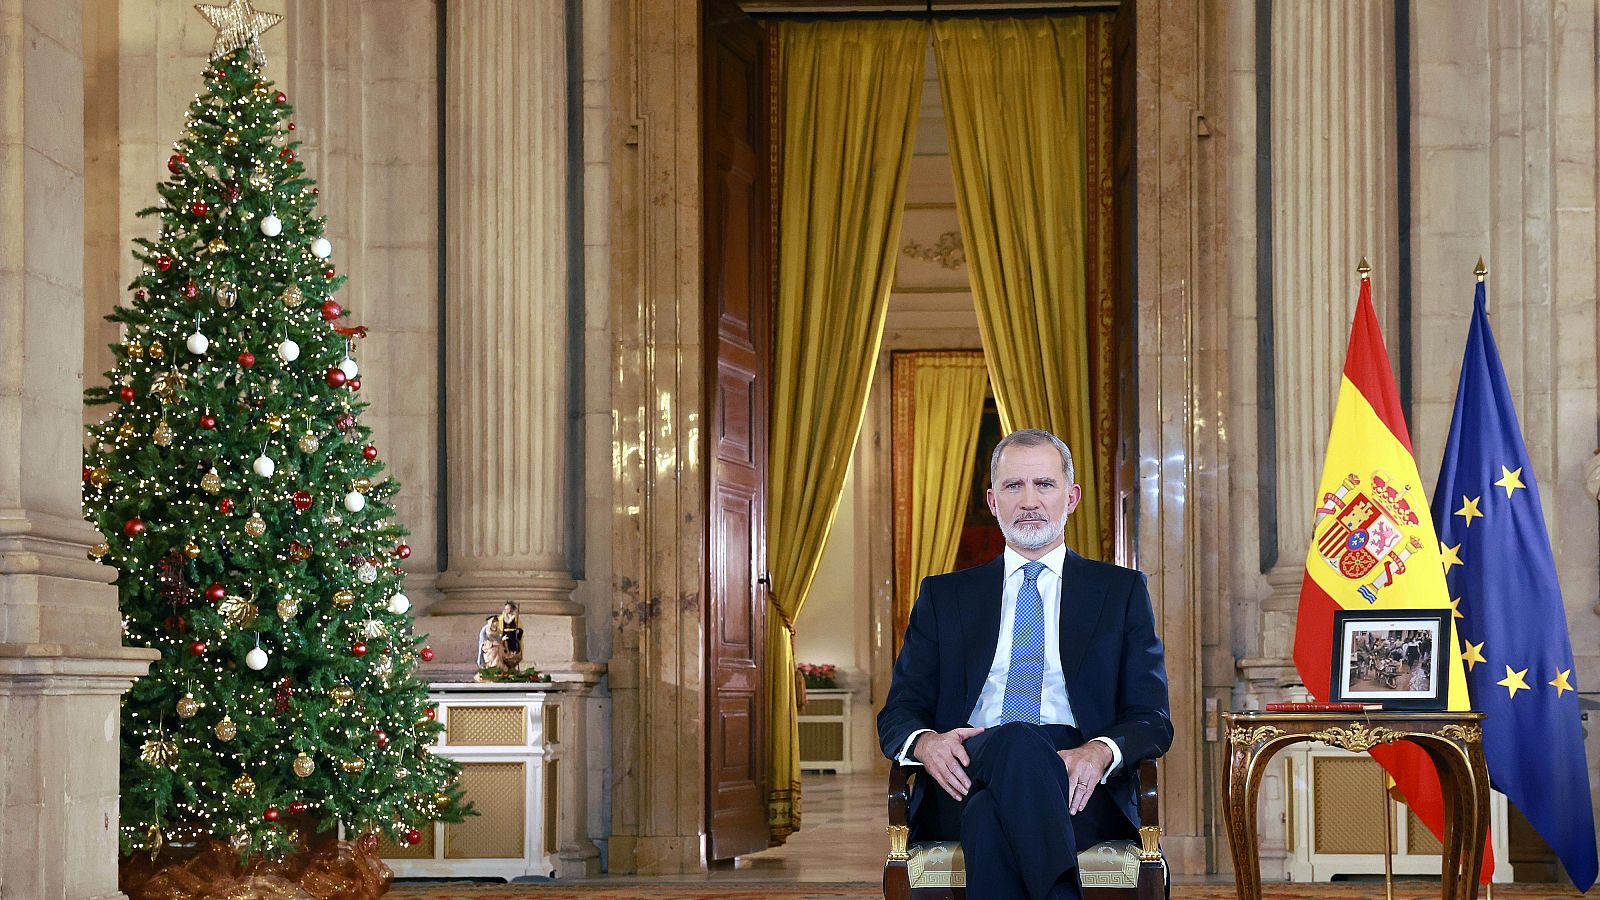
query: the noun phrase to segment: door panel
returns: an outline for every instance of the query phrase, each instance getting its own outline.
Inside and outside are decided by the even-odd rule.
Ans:
[[[704,85],[705,170],[704,179],[705,289],[708,415],[707,658],[707,815],[710,859],[724,859],[768,848],[764,663],[766,595],[762,577],[765,569],[767,386],[771,293],[771,220],[768,174],[766,41],[763,29],[730,2],[715,0],[706,6]]]

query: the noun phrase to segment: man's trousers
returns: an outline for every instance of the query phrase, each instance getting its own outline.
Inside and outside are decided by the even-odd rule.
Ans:
[[[1081,897],[1077,869],[1077,853],[1104,840],[1131,837],[1136,831],[1102,785],[1096,785],[1086,807],[1076,816],[1069,815],[1069,787],[1065,764],[1056,752],[1083,745],[1083,735],[1073,726],[1012,723],[987,729],[963,743],[971,763],[966,769],[973,786],[962,806],[961,835],[969,900],[1058,900]]]

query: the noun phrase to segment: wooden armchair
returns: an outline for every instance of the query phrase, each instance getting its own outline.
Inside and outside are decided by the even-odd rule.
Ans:
[[[1160,834],[1156,762],[1146,759],[1139,767],[1139,810],[1141,822],[1138,841],[1107,841],[1079,853],[1080,872],[1085,900],[1163,900],[1167,890],[1166,866],[1159,848]],[[920,772],[920,767],[891,766],[888,799],[890,848],[882,877],[885,900],[966,900],[964,863],[959,842],[921,842],[910,846],[908,816],[911,774]]]

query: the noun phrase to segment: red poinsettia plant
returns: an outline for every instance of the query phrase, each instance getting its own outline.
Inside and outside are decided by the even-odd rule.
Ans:
[[[834,689],[838,688],[837,676],[838,672],[836,664],[819,664],[799,663],[798,669],[804,680],[807,689]]]

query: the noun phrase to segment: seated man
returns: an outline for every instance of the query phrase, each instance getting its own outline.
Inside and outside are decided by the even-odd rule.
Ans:
[[[1081,498],[1068,447],[1048,431],[1023,430],[1004,437],[993,453],[988,503],[1007,541],[1003,556],[984,565],[923,580],[877,726],[883,752],[901,764],[922,765],[931,778],[918,778],[910,804],[912,840],[961,840],[965,859],[969,898],[1080,898],[1076,853],[1103,840],[1136,836],[1138,762],[1164,754],[1173,739],[1162,650],[1144,577],[1136,571],[1085,559],[1064,546],[1064,525]]]

